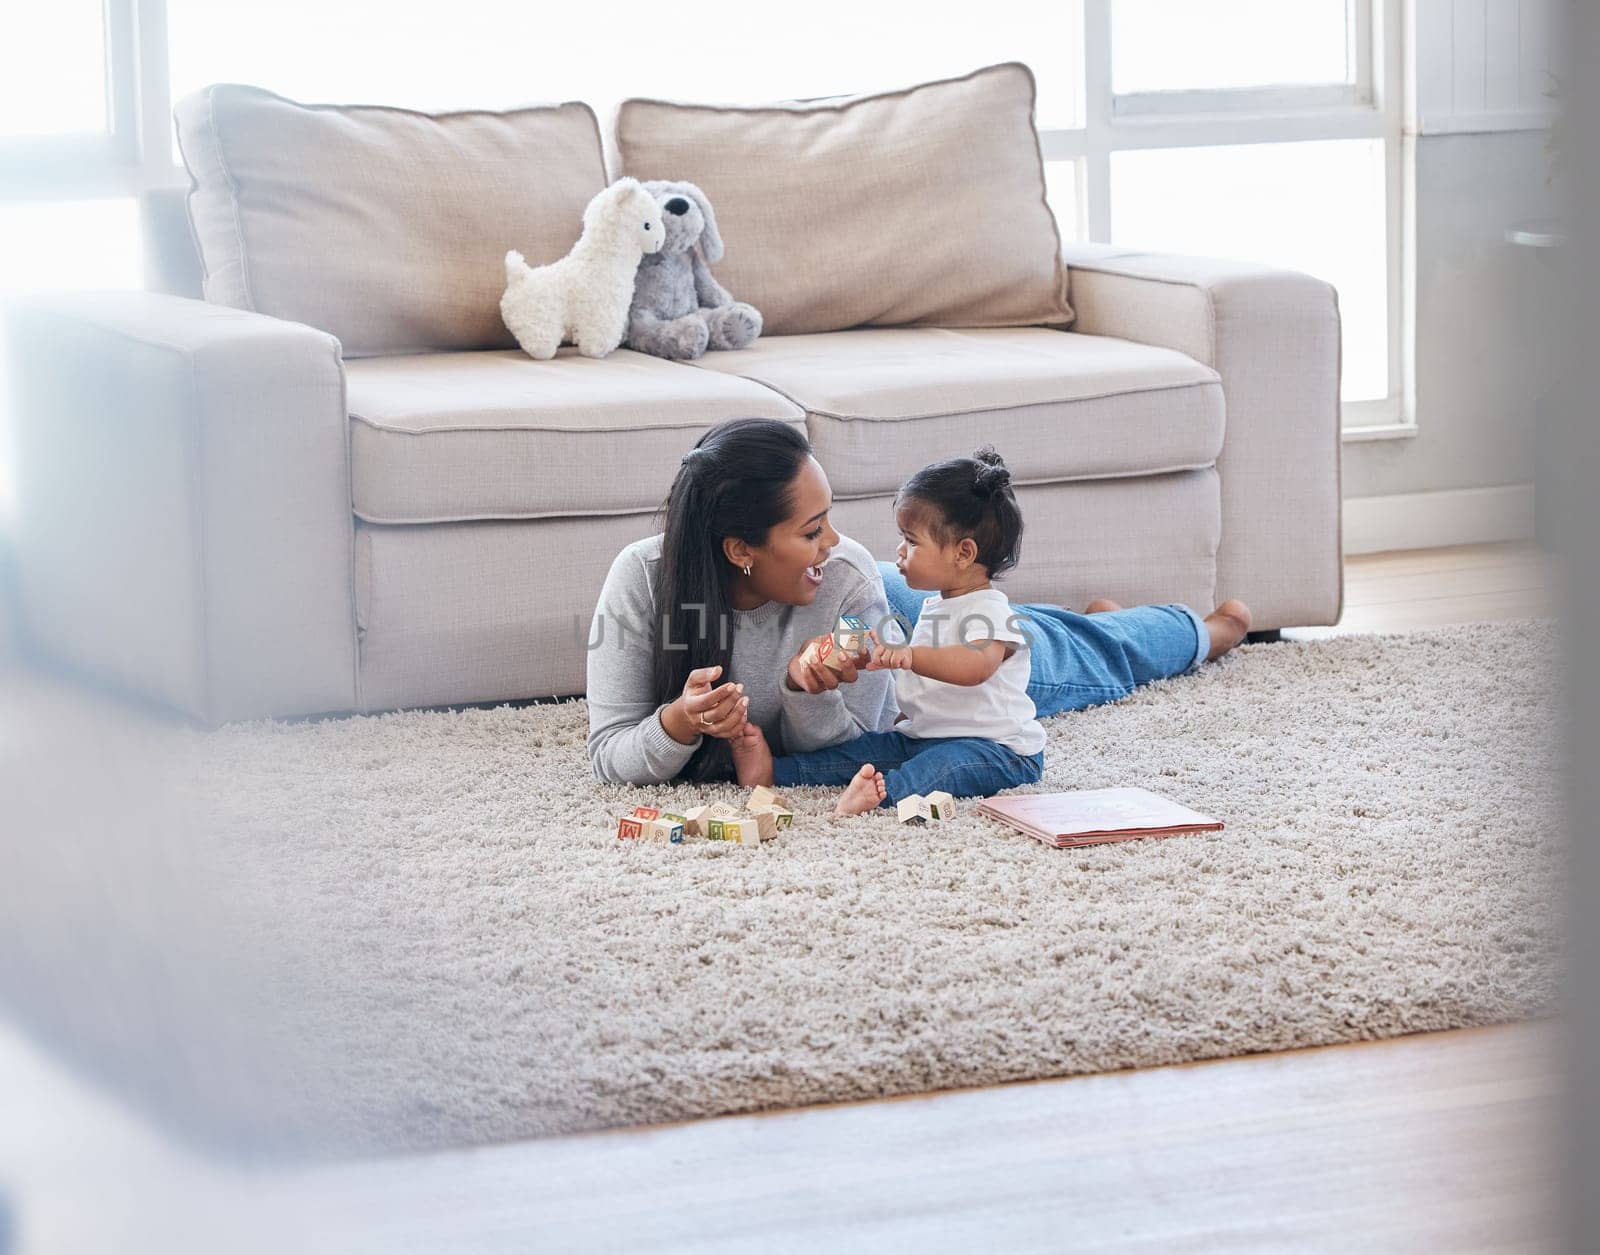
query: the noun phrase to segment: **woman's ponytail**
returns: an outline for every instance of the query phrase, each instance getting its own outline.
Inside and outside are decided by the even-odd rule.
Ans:
[[[663,537],[654,629],[654,691],[658,705],[679,697],[691,671],[720,664],[724,681],[729,678],[733,628],[730,592],[732,568],[722,548],[725,537],[736,537],[755,547],[766,544],[771,528],[788,517],[792,503],[792,483],[811,449],[802,431],[784,422],[766,419],[740,419],[714,426],[683,459],[660,514]],[[721,743],[707,741],[683,773],[697,779],[716,769],[712,757],[722,755]]]

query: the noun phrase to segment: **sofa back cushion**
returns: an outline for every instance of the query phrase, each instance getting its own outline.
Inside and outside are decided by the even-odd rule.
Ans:
[[[751,107],[724,107],[632,99],[618,107],[615,136],[621,171],[642,179],[684,179],[698,184],[713,203],[726,252],[715,273],[734,296],[760,308],[768,335],[825,332],[863,325],[992,327],[1069,324],[1072,316],[1055,220],[1047,204],[1041,155],[1034,125],[1034,78],[1027,66],[1009,62],[961,77],[882,94]]]
[[[180,146],[191,180],[189,211],[203,265],[206,299],[312,325],[338,337],[347,356],[440,350],[514,347],[497,307],[505,284],[504,254],[516,247],[533,266],[559,259],[579,237],[584,206],[606,183],[598,125],[588,105],[571,103],[508,111],[432,115],[390,107],[304,105],[252,87],[220,84],[188,97],[175,108]]]

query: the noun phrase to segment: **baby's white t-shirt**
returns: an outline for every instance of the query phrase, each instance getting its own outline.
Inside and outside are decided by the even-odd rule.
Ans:
[[[999,641],[1016,647],[989,679],[975,686],[963,686],[923,677],[905,669],[894,672],[898,703],[906,718],[893,729],[916,738],[974,737],[995,741],[1024,756],[1042,752],[1047,736],[1036,717],[1036,707],[1026,691],[1032,665],[1027,639],[1012,618],[1009,600],[1000,590],[988,587],[947,600],[937,594],[926,599],[909,642],[914,646],[942,647],[965,643]]]

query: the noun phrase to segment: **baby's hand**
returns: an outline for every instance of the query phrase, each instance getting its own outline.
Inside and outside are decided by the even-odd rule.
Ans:
[[[909,645],[884,645],[878,637],[875,631],[869,632],[873,645],[870,660],[867,665],[868,670],[901,669],[912,670],[913,647]]]

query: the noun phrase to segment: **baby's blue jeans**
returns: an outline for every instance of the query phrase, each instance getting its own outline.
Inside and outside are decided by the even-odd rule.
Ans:
[[[1209,632],[1200,614],[1181,604],[1143,606],[1086,616],[1056,606],[1024,604],[1012,608],[1030,642],[1031,670],[1027,691],[1041,717],[1119,700],[1145,683],[1183,673],[1205,660],[1210,646]],[[910,589],[892,563],[880,563],[890,613],[914,625],[927,593]]]
[[[914,738],[894,731],[867,733],[830,747],[774,758],[774,785],[845,785],[865,763],[871,763],[884,774],[888,806],[910,795],[944,791],[959,797],[988,796],[1006,788],[1037,782],[1042,776],[1043,753],[1023,756],[995,742],[979,738]]]
[[[1086,616],[1056,606],[1028,604],[1012,607],[1030,644],[1031,670],[1027,691],[1041,717],[1119,700],[1147,682],[1184,673],[1205,660],[1211,641],[1202,617],[1182,604],[1150,605]],[[774,759],[774,784],[844,785],[868,761],[884,773],[888,804],[911,794],[944,790],[955,796],[988,796],[1003,789],[1040,780],[1044,755],[1023,756],[992,741],[975,738],[920,739],[889,731],[867,733],[840,744]],[[880,562],[890,613],[903,621],[909,636],[927,594],[910,589],[894,565]]]

